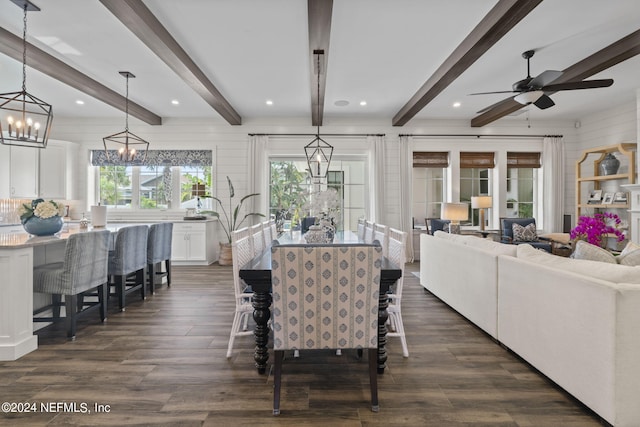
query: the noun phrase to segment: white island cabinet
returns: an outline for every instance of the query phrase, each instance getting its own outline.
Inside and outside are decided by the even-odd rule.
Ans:
[[[175,222],[173,228],[172,251],[172,263],[176,265],[207,265],[211,264],[217,260],[217,250],[218,240],[216,236],[216,221],[209,220],[207,221],[193,221]]]

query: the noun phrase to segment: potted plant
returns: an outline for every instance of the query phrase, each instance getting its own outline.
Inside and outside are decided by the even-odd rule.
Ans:
[[[206,212],[214,217],[218,218],[219,223],[227,238],[227,242],[220,241],[220,246],[219,265],[229,265],[232,263],[231,238],[231,233],[239,228],[248,217],[254,216],[265,217],[260,213],[247,213],[239,221],[240,212],[244,201],[252,197],[260,195],[257,193],[247,195],[241,198],[238,204],[233,209],[233,201],[235,194],[233,185],[228,175],[227,178],[229,193],[229,210],[225,209],[223,202],[218,198],[213,196],[209,196],[217,202],[220,207],[220,212],[216,211]]]

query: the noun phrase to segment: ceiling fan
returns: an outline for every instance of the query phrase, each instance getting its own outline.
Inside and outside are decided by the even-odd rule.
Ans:
[[[517,94],[512,98],[520,104],[527,105],[532,103],[540,109],[546,109],[552,107],[556,103],[546,94],[567,90],[589,89],[607,87],[613,84],[613,79],[581,80],[554,84],[550,84],[563,75],[563,71],[547,70],[532,79],[530,72],[530,58],[534,56],[535,50],[527,50],[521,56],[527,60],[527,78],[513,83],[511,91],[501,91],[474,93],[469,95],[478,95],[502,93],[510,93]],[[477,112],[480,113],[486,111],[494,106],[495,104]]]

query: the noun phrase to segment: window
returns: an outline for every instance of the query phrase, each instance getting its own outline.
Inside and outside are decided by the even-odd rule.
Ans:
[[[299,226],[301,218],[308,214],[303,208],[309,193],[334,188],[337,192],[341,206],[340,215],[337,219],[338,230],[355,230],[358,218],[365,216],[365,196],[366,192],[365,177],[366,164],[364,159],[350,160],[341,160],[334,157],[330,165],[330,169],[327,175],[326,183],[318,184],[311,181],[306,170],[308,166],[305,158],[295,159],[275,159],[270,162],[270,183],[269,206],[270,214],[274,215],[282,226],[290,224],[294,230]]]
[[[531,218],[536,216],[537,206],[536,199],[537,179],[540,166],[540,153],[517,153],[507,152],[507,177],[506,213],[507,217],[514,218]]]
[[[177,209],[192,208],[211,209],[211,199],[198,197],[204,194],[211,194],[212,184],[212,152],[205,150],[149,150],[145,166],[135,162],[131,165],[119,164],[106,156],[104,150],[93,150],[92,155],[92,163],[96,168],[98,187],[96,200],[112,209]]]
[[[465,202],[469,204],[469,220],[464,225],[479,226],[479,213],[477,209],[471,209],[471,196],[490,195],[492,172],[494,165],[494,153],[490,152],[460,152],[460,201]]]
[[[413,152],[413,206],[412,215],[414,219],[414,224],[423,224],[425,218],[440,218],[441,206],[445,200],[446,190],[446,169],[449,164],[449,152]]]

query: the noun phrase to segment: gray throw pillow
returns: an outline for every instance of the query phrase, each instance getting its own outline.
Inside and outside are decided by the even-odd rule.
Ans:
[[[515,223],[512,224],[513,238],[513,242],[530,242],[538,240],[535,223],[531,223],[525,226]]]
[[[602,248],[594,245],[582,240],[577,241],[575,250],[573,254],[573,259],[578,259],[596,261],[616,264],[617,263],[616,259],[613,254]]]

